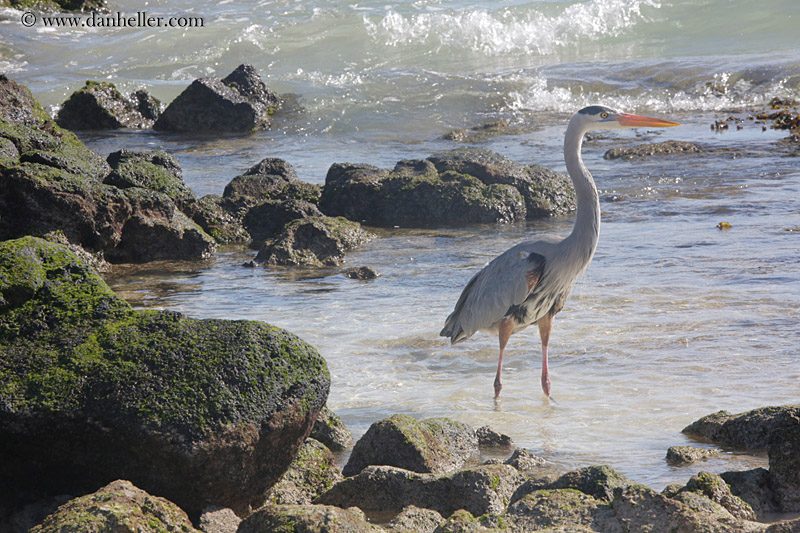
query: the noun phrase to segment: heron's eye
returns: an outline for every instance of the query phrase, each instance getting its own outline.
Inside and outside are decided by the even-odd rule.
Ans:
[[[608,113],[606,112],[602,112],[600,116],[603,120],[604,119],[608,117]]]

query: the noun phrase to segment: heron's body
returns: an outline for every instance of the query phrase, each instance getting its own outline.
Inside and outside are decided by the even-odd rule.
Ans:
[[[550,385],[547,364],[547,350],[553,317],[560,311],[575,281],[587,268],[593,256],[599,237],[600,209],[597,191],[593,178],[584,165],[580,156],[581,145],[585,133],[592,129],[647,126],[664,127],[677,125],[676,123],[632,115],[621,114],[600,106],[589,106],[572,117],[565,136],[564,151],[567,168],[576,191],[577,213],[573,231],[565,239],[545,238],[520,243],[498,256],[472,277],[467,284],[440,334],[451,339],[451,343],[461,342],[481,330],[497,334],[500,342],[500,355],[495,382],[495,395],[500,394],[503,353],[509,336],[535,323],[539,326],[542,343],[542,388],[549,397]]]

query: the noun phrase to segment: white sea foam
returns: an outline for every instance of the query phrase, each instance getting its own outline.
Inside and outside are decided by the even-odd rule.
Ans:
[[[560,13],[549,14],[536,9],[523,11],[508,9],[496,12],[481,10],[464,10],[453,12],[439,12],[404,15],[392,9],[376,22],[364,15],[364,23],[367,33],[375,42],[388,46],[427,45],[436,49],[444,47],[461,48],[490,56],[512,53],[546,55],[555,53],[559,48],[572,45],[580,39],[594,40],[604,37],[614,37],[640,23],[648,20],[641,9],[644,5],[659,9],[660,4],[653,0],[593,0],[588,2],[566,6]]]

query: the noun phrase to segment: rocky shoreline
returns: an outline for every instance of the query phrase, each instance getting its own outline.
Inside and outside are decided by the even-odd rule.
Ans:
[[[194,319],[174,312],[134,310],[110,290],[98,273],[113,263],[209,258],[220,244],[246,244],[259,251],[252,265],[342,265],[347,252],[375,237],[361,226],[424,226],[472,222],[508,222],[561,214],[574,209],[574,194],[566,176],[536,165],[522,165],[487,149],[463,148],[398,162],[392,170],[356,163],[334,163],[322,187],[302,182],[289,162],[270,157],[232,179],[221,194],[197,198],[184,182],[178,160],[164,152],[115,151],[105,158],[86,147],[67,127],[140,127],[184,131],[218,126],[217,130],[246,132],[269,127],[270,117],[280,110],[280,97],[268,90],[252,67],[242,65],[225,78],[196,80],[164,111],[143,92],[124,98],[110,84],[86,83],[54,121],[25,87],[0,75],[0,464],[0,531],[203,531],[207,533],[283,531],[800,531],[800,518],[768,524],[774,513],[800,513],[800,406],[766,407],[738,415],[715,413],[690,424],[683,432],[716,444],[768,452],[769,469],[713,474],[702,472],[659,493],[599,464],[564,473],[487,427],[475,429],[452,419],[417,420],[403,413],[375,422],[356,444],[342,422],[325,407],[331,381],[326,362],[316,349],[290,333],[260,322]],[[702,146],[669,142],[606,153],[607,160],[703,152]],[[779,102],[772,113],[755,116],[800,135],[790,103]],[[708,447],[671,448],[665,460],[688,465],[713,452]],[[379,274],[366,268],[351,273],[356,279],[371,279]],[[333,453],[352,449],[347,463],[339,465]],[[506,458],[486,461],[481,455],[489,450]],[[502,131],[502,123],[482,132]]]

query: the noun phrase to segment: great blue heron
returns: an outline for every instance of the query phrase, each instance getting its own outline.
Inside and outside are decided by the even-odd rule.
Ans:
[[[571,117],[565,136],[564,151],[566,166],[573,183],[577,199],[577,212],[574,227],[570,235],[563,239],[544,238],[540,240],[522,242],[499,255],[471,278],[462,292],[440,335],[450,338],[452,344],[465,340],[481,329],[498,335],[500,351],[494,387],[496,399],[502,388],[501,376],[504,351],[510,336],[534,323],[538,324],[542,347],[542,363],[541,384],[545,395],[550,396],[550,381],[548,371],[548,345],[553,318],[562,308],[575,280],[587,267],[593,256],[599,236],[600,210],[598,195],[594,181],[581,159],[581,147],[585,133],[591,130],[646,127],[668,127],[680,125],[674,122],[618,112],[603,106],[594,105],[582,109]]]

